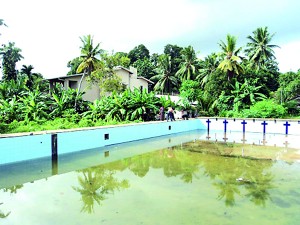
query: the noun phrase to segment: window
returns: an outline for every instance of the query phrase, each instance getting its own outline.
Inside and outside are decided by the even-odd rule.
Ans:
[[[79,82],[75,81],[69,80],[69,87],[72,89],[77,89],[78,87],[77,83]]]

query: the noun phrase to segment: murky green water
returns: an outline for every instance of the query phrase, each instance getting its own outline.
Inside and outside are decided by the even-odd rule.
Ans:
[[[223,225],[246,224],[279,225],[298,225],[300,220],[300,163],[286,163],[282,161],[260,160],[253,160],[235,157],[224,157],[203,153],[194,152],[180,144],[173,147],[158,148],[159,142],[148,140],[146,144],[141,142],[131,143],[124,148],[128,151],[145,150],[151,143],[155,146],[154,151],[147,150],[142,154],[133,153],[128,158],[120,145],[113,147],[82,153],[77,157],[62,157],[57,164],[33,166],[35,172],[25,172],[31,175],[30,180],[35,176],[47,177],[24,183],[18,184],[0,189],[0,224],[11,225],[47,225],[62,224],[66,225],[99,224],[128,224],[171,225],[184,224],[191,225],[196,224]],[[7,174],[11,173],[18,180],[30,179],[20,171],[24,170],[21,166],[7,169]],[[171,143],[174,138],[163,138],[162,143]],[[78,169],[72,170],[74,165],[70,162],[76,162]],[[84,167],[93,161],[93,167]],[[58,175],[52,175],[54,171],[58,171]],[[49,163],[46,158],[43,164]]]

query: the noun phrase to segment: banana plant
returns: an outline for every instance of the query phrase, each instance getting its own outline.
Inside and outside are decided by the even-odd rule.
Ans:
[[[39,90],[40,89],[36,89],[33,91],[28,93],[20,98],[21,102],[21,107],[20,107],[22,114],[23,119],[26,121],[37,121],[43,119],[47,119],[48,117],[48,101],[47,96],[43,95]]]
[[[130,120],[147,120],[154,119],[151,117],[154,117],[156,112],[158,111],[159,99],[160,98],[157,98],[153,92],[148,93],[147,90],[140,91],[139,89],[134,89],[134,91],[130,93],[131,97],[129,100],[129,110],[128,112],[130,116]]]
[[[10,99],[0,99],[0,117],[2,118],[3,122],[9,123],[15,120],[20,120],[20,112],[19,110],[20,106],[20,102],[18,101],[16,96],[15,96]]]

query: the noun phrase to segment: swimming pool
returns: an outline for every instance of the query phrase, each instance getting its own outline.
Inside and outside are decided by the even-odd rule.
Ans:
[[[287,162],[279,158],[274,160],[266,159],[259,160],[248,157],[239,157],[233,154],[234,149],[243,150],[246,155],[246,146],[252,149],[264,147],[263,134],[251,134],[240,132],[228,132],[225,140],[222,131],[193,130],[195,131],[184,132],[120,144],[98,147],[61,155],[55,164],[51,161],[51,157],[14,164],[8,164],[0,166],[0,209],[0,215],[5,218],[0,219],[0,224],[11,225],[20,224],[27,225],[44,224],[152,224],[264,224],[296,225],[300,219],[300,165],[296,160]],[[285,154],[284,150],[295,152],[299,149],[281,143],[281,134],[266,135],[265,139],[275,151],[282,152],[281,158]],[[240,141],[244,137],[246,143]],[[207,153],[211,149],[213,154]],[[278,140],[277,145],[272,144]]]

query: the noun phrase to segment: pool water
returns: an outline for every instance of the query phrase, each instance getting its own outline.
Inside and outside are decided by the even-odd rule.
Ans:
[[[247,158],[229,154],[220,154],[204,151],[209,145],[200,138],[203,132],[192,132],[124,144],[89,150],[74,154],[59,157],[59,161],[55,164],[46,159],[1,168],[0,197],[0,224],[11,225],[38,225],[69,224],[75,225],[88,224],[154,224],[158,225],[197,224],[226,224],[259,224],[298,225],[300,220],[300,163],[296,161],[290,161]],[[214,141],[212,145],[225,145]]]

